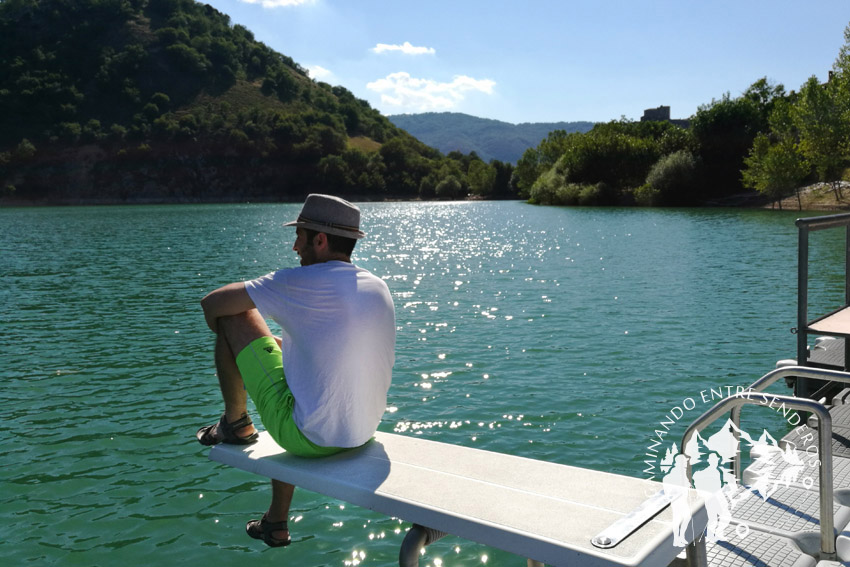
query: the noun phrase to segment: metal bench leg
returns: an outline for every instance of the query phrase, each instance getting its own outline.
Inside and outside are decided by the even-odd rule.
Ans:
[[[686,551],[687,567],[708,567],[706,544],[706,539],[704,533],[686,547]]]
[[[399,555],[399,567],[418,567],[421,550],[426,546],[448,535],[447,533],[414,523],[403,540]]]

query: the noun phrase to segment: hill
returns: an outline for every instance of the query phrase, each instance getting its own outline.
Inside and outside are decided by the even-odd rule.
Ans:
[[[592,122],[527,123],[515,124],[489,119],[480,118],[460,113],[447,113],[436,113],[409,114],[388,116],[390,121],[425,143],[445,153],[456,151],[466,154],[474,151],[483,161],[488,162],[494,159],[515,164],[526,150],[534,147],[552,131],[562,130],[567,133],[588,131],[594,126]]]
[[[0,173],[0,199],[9,202],[66,203],[279,200],[300,200],[306,192],[321,191],[362,198],[436,196],[440,186],[443,198],[462,197],[472,188],[466,177],[472,158],[450,159],[401,130],[344,87],[313,81],[298,63],[255,40],[252,33],[212,7],[189,0],[1,0],[0,5]],[[482,195],[494,190],[492,184],[479,187]]]

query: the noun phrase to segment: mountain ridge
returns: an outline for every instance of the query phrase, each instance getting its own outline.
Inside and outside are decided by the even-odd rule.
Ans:
[[[489,118],[483,118],[456,112],[426,112],[428,113],[387,115],[389,121],[426,144],[435,148],[446,154],[456,151],[466,154],[474,151],[485,163],[494,160],[515,164],[527,149],[534,147],[552,131],[562,130],[568,133],[575,132],[588,132],[595,124],[589,121],[532,123],[528,122],[516,124]]]

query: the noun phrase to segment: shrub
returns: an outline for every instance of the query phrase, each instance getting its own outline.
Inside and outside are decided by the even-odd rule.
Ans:
[[[668,155],[660,159],[652,166],[646,179],[646,184],[656,191],[659,204],[690,204],[693,199],[696,165],[696,161],[690,152],[683,150]]]
[[[83,139],[88,142],[93,142],[101,139],[105,137],[101,130],[101,122],[95,119],[91,119],[83,126],[82,133]]]
[[[155,105],[156,105],[158,109],[167,109],[170,104],[170,98],[167,94],[160,92],[155,92],[151,97],[150,102]]]
[[[444,179],[436,186],[435,190],[437,197],[448,199],[457,199],[460,195],[462,191],[462,186],[459,180],[455,176],[451,175]]]
[[[111,135],[116,139],[122,140],[126,137],[127,133],[127,129],[123,126],[119,124],[113,124],[110,128]]]
[[[636,204],[640,206],[654,206],[658,204],[660,199],[660,191],[654,188],[649,184],[647,183],[635,189],[633,193]]]
[[[529,201],[534,204],[556,204],[564,198],[563,194],[559,196],[559,190],[563,190],[566,186],[564,177],[556,165],[541,174],[532,185],[529,194]]]
[[[578,204],[583,206],[598,205],[602,204],[603,198],[603,189],[599,183],[595,185],[588,185],[583,187],[579,193],[578,198]]]
[[[152,120],[160,116],[160,111],[157,105],[152,103],[148,103],[143,107],[142,111],[146,117],[150,120]]]
[[[60,138],[67,142],[75,143],[79,140],[82,133],[82,126],[78,123],[64,122],[59,124],[59,134]]]
[[[578,204],[583,187],[578,184],[569,184],[555,191],[555,201],[551,204],[567,206],[573,206]]]
[[[432,173],[423,177],[420,183],[418,192],[420,199],[431,199],[435,197],[437,184],[436,179],[436,174]]]
[[[178,42],[166,48],[166,52],[172,59],[179,70],[186,72],[199,74],[205,72],[209,66],[209,61],[200,53],[193,48]]]
[[[12,155],[17,159],[21,160],[25,160],[33,157],[36,153],[36,148],[28,139],[24,138],[17,146],[14,151]],[[0,157],[0,164],[2,164],[4,160]]]

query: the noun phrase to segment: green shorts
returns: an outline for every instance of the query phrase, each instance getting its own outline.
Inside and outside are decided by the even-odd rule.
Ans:
[[[321,457],[330,455],[346,450],[341,448],[319,446],[312,442],[298,429],[293,417],[294,399],[285,377],[280,348],[274,338],[266,336],[254,340],[238,354],[236,361],[249,395],[254,402],[263,425],[275,441],[288,452],[304,457]]]

